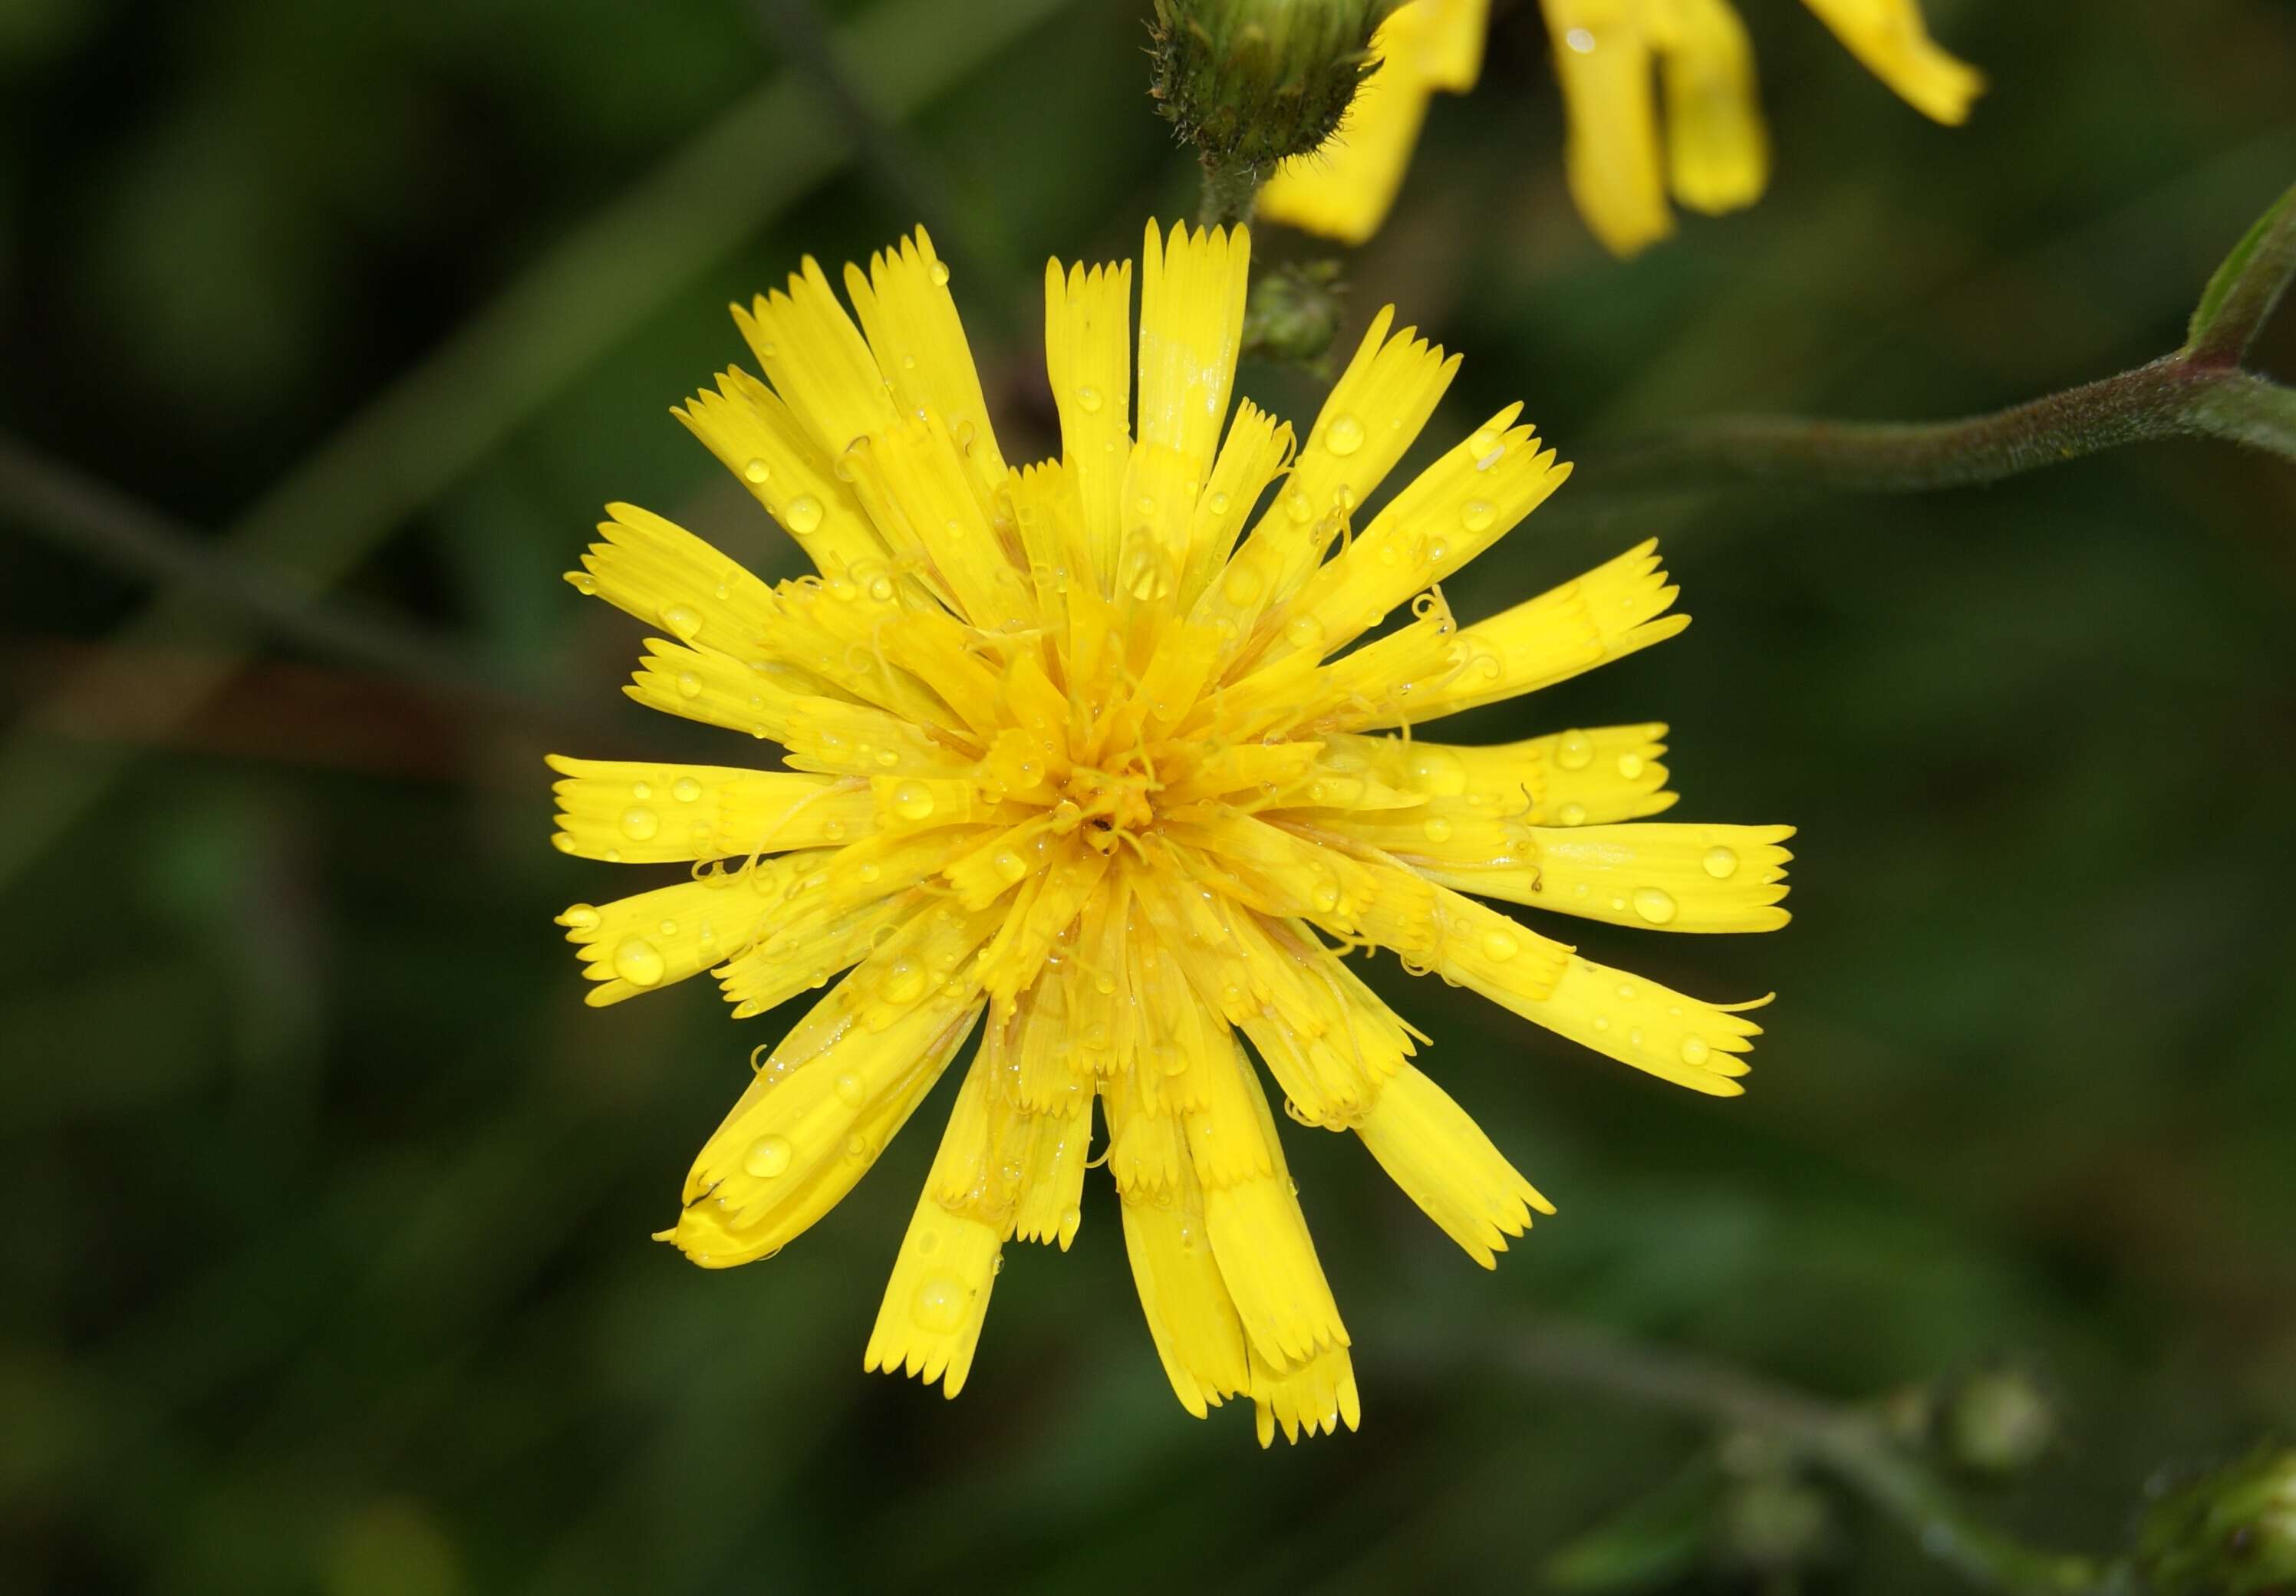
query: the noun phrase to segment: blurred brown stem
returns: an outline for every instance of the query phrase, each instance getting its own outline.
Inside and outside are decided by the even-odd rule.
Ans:
[[[1976,1587],[2027,1596],[2107,1596],[2127,1590],[2127,1576],[2118,1567],[2102,1567],[2093,1559],[2030,1547],[1976,1517],[1927,1465],[1894,1441],[1874,1419],[1854,1408],[1839,1406],[1718,1362],[1614,1337],[1571,1323],[1544,1318],[1529,1322],[1503,1343],[1508,1366],[1535,1379],[1588,1387],[1718,1423],[1753,1429],[1776,1437],[1806,1461],[1832,1473],[1901,1523],[1926,1554],[1952,1567]]]
[[[66,548],[126,573],[198,595],[222,610],[245,615],[275,637],[325,658],[439,689],[447,696],[545,727],[565,727],[572,718],[525,683],[504,682],[502,670],[400,622],[321,596],[270,569],[235,557],[227,546],[0,432],[0,499],[11,520]]]
[[[2210,280],[2180,349],[2134,370],[1992,413],[1939,423],[1874,423],[1795,417],[1726,417],[1695,422],[1587,460],[1587,481],[1599,487],[1686,490],[1761,481],[1814,483],[1850,491],[1917,491],[1986,483],[2132,443],[2184,436],[2234,441],[2296,462],[2296,390],[2241,369],[2241,361],[2296,275],[2296,188],[2290,188],[2244,236]]]

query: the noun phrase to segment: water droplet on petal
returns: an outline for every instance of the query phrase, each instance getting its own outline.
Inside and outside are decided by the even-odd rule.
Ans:
[[[696,673],[687,671],[680,673],[676,680],[677,690],[683,697],[689,699],[698,697],[702,690],[702,682]]]
[[[888,1000],[899,1004],[913,1002],[922,994],[929,978],[924,969],[914,960],[906,957],[895,960],[888,970],[884,980],[883,992]]]
[[[832,1088],[839,1100],[849,1107],[860,1108],[867,1099],[865,1084],[860,1076],[850,1072],[839,1074]]]
[[[673,604],[660,610],[661,623],[682,642],[691,642],[701,628],[702,618],[697,610],[685,604]]]
[[[1482,950],[1488,958],[1496,962],[1505,962],[1512,959],[1518,953],[1520,945],[1516,937],[1503,929],[1494,929],[1485,933],[1481,940]]]
[[[1439,844],[1447,841],[1453,834],[1453,825],[1449,820],[1435,816],[1425,821],[1423,826],[1423,834],[1429,841]]]
[[[557,920],[557,923],[578,931],[593,930],[601,923],[602,916],[594,906],[586,904],[577,904],[569,907]]]
[[[944,262],[934,260],[928,273],[934,285],[945,285],[950,281],[950,272],[948,267]]]
[[[801,537],[811,534],[819,528],[824,517],[824,506],[817,498],[809,494],[799,495],[789,502],[783,512],[784,523],[791,533]]]
[[[631,937],[624,940],[616,949],[612,961],[615,975],[634,986],[650,987],[659,984],[666,973],[666,962],[659,949],[651,942],[642,937]]]
[[[1103,408],[1103,399],[1098,389],[1090,386],[1083,386],[1078,390],[1077,398],[1081,408],[1088,413],[1097,413]]]
[[[1427,744],[1419,748],[1413,753],[1408,768],[1412,784],[1416,790],[1439,797],[1456,796],[1464,792],[1468,785],[1468,773],[1464,760],[1450,749]]]
[[[679,802],[691,803],[697,801],[702,794],[702,784],[696,779],[689,776],[679,778],[673,785],[673,795]]]
[[[651,839],[658,832],[660,822],[658,813],[646,806],[634,806],[623,811],[619,822],[620,831],[632,840],[642,841]]]
[[[891,806],[899,817],[913,821],[922,821],[930,817],[935,810],[935,799],[930,789],[922,782],[908,781],[898,783],[893,790],[890,799]]]
[[[1263,577],[1256,566],[1246,562],[1230,566],[1223,580],[1221,592],[1229,602],[1239,607],[1250,605],[1258,600],[1264,588]]]
[[[1333,419],[1326,430],[1324,446],[1333,454],[1342,456],[1350,455],[1358,450],[1365,440],[1365,430],[1360,421],[1352,414],[1342,414]]]
[[[1556,817],[1559,823],[1565,826],[1576,826],[1585,823],[1588,814],[1584,805],[1575,802],[1569,802],[1561,806]]]
[[[1324,641],[1325,630],[1320,620],[1311,615],[1302,615],[1293,618],[1286,627],[1285,635],[1294,647],[1303,650],[1319,649]]]
[[[771,473],[767,462],[761,458],[753,458],[748,462],[743,470],[743,475],[747,481],[754,485],[762,485],[769,480]]]
[[[1565,733],[1558,741],[1554,756],[1556,765],[1562,769],[1570,770],[1583,769],[1592,762],[1595,749],[1591,740],[1584,731],[1572,730]]]
[[[1739,865],[1739,857],[1734,849],[1725,846],[1718,846],[1710,849],[1704,856],[1703,863],[1707,873],[1717,880],[1727,879],[1735,872]]]
[[[1687,1035],[1679,1044],[1679,1054],[1685,1063],[1694,1067],[1703,1065],[1710,1056],[1710,1049],[1709,1044],[1697,1035]]]
[[[1632,895],[1632,903],[1636,912],[1642,919],[1653,925],[1666,924],[1675,919],[1678,911],[1677,900],[1669,894],[1657,888],[1645,887],[1638,889]]]
[[[911,1308],[911,1317],[919,1329],[931,1334],[944,1335],[954,1333],[964,1322],[964,1293],[959,1282],[950,1276],[935,1275],[923,1281],[915,1291]]]
[[[1460,518],[1463,528],[1472,533],[1480,533],[1488,528],[1495,521],[1496,513],[1495,506],[1487,501],[1473,500],[1463,506]]]
[[[1617,773],[1622,779],[1634,780],[1642,776],[1644,767],[1644,762],[1639,755],[1628,753],[1619,756],[1616,765]]]
[[[778,1134],[769,1134],[760,1138],[750,1146],[744,1157],[743,1166],[748,1174],[760,1179],[773,1179],[785,1172],[792,1160],[792,1149],[787,1139]]]

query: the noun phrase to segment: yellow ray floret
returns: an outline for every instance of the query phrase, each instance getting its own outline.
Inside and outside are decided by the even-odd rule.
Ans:
[[[1477,426],[1445,430],[1438,408],[1459,363],[1383,311],[1305,434],[1233,395],[1249,234],[1149,229],[1135,349],[1129,266],[1047,271],[1046,357],[1062,431],[1059,458],[1015,471],[1003,460],[942,266],[922,233],[844,275],[849,314],[816,264],[738,315],[765,378],[730,372],[681,414],[814,557],[814,573],[769,585],[660,516],[617,504],[572,580],[652,633],[628,695],[655,709],[775,745],[782,768],[554,757],[558,847],[588,860],[684,867],[686,877],[559,916],[601,1006],[711,974],[738,1019],[808,999],[693,1163],[668,1240],[707,1268],[765,1259],[805,1232],[857,1183],[972,1036],[979,1036],[887,1286],[864,1362],[960,1390],[969,1379],[1006,1242],[1078,1240],[1087,1167],[1106,1166],[1150,1338],[1179,1403],[1195,1415],[1248,1395],[1262,1444],[1360,1422],[1349,1333],[1318,1258],[1277,1127],[1350,1131],[1445,1233],[1486,1266],[1549,1205],[1424,1068],[1428,1038],[1358,975],[1350,955],[1381,950],[1623,1064],[1713,1096],[1736,1093],[1757,1027],[1742,1013],[1590,962],[1494,901],[1664,931],[1760,930],[1783,925],[1787,828],[1652,823],[1674,800],[1657,723],[1569,730],[1479,748],[1423,734],[1441,716],[1535,691],[1674,634],[1673,589],[1649,544],[1499,614],[1462,626],[1438,585],[1531,513],[1569,472],[1512,405]],[[1389,480],[1429,428],[1424,470]]]
[[[1730,0],[1542,0],[1566,109],[1566,174],[1574,201],[1590,229],[1613,253],[1629,257],[1673,231],[1669,201],[1713,215],[1751,205],[1766,187],[1770,162],[1750,35]],[[1356,244],[1370,238],[1394,204],[1433,93],[1471,89],[1479,71],[1488,0],[1412,0],[1390,15],[1373,43],[1378,64],[1358,90],[1338,132],[1319,150],[1292,161],[1262,189],[1259,210],[1269,218]],[[1918,110],[1941,123],[1960,124],[1985,85],[1980,74],[1939,46],[1928,35],[1917,0],[1805,0],[1860,62]]]
[[[1439,91],[1463,94],[1472,88],[1480,72],[1489,0],[1413,0],[1394,12],[1379,29],[1372,47],[1379,63],[1356,94],[1340,130],[1322,149],[1294,161],[1264,186],[1259,208],[1267,217],[1357,244],[1376,233],[1398,192],[1432,94]]]

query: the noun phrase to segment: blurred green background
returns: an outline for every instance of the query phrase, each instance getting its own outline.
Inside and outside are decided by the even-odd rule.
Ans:
[[[1352,1140],[1292,1132],[1292,1170],[1357,1346],[1363,1432],[1260,1453],[1246,1405],[1195,1424],[1171,1400],[1133,1299],[1111,1191],[1095,1176],[1073,1252],[1014,1248],[962,1398],[860,1372],[861,1347],[937,1132],[914,1127],[849,1200],[774,1262],[713,1275],[654,1243],[692,1155],[787,1015],[734,1026],[706,983],[595,1012],[551,915],[625,883],[551,850],[545,749],[620,757],[724,750],[617,696],[642,631],[561,583],[605,499],[660,509],[778,577],[794,551],[665,410],[743,352],[723,309],[816,253],[833,264],[932,222],[1014,460],[1053,450],[1037,325],[1041,260],[1133,255],[1143,218],[1191,211],[1194,172],[1144,98],[1144,4],[1043,0],[831,7],[854,84],[885,116],[861,136],[775,4],[596,0],[0,0],[0,425],[18,441],[279,571],[426,634],[420,677],[180,595],[153,620],[154,584],[53,529],[12,462],[0,495],[7,720],[0,741],[0,1568],[11,1590],[390,1592],[1148,1587],[1205,1591],[1736,1587],[1761,1582],[1686,1510],[1585,1540],[1616,1511],[1723,1461],[1726,1526],[1749,1518],[1743,1437],[1523,1368],[1514,1352],[1556,1318],[1853,1401],[2007,1363],[2032,1371],[2062,1423],[2038,1465],[1971,1500],[2035,1542],[2106,1551],[2126,1543],[2147,1485],[2296,1424],[2296,472],[2221,445],[2150,446],[1980,490],[1883,499],[1782,490],[1621,497],[1591,468],[1458,585],[1472,617],[1658,533],[1699,624],[1678,642],[1464,726],[1477,738],[1665,718],[1685,817],[1799,823],[1792,927],[1770,938],[1662,938],[1574,926],[1589,953],[1718,999],[1778,990],[1749,1097],[1714,1102],[1618,1068],[1385,961],[1372,978],[1436,1039],[1432,1069],[1562,1208],[1485,1276],[1383,1180]],[[1481,88],[1437,103],[1402,207],[1353,266],[1349,332],[1387,299],[1468,359],[1436,430],[1450,438],[1515,397],[1568,456],[1699,415],[1756,409],[1906,419],[1975,411],[2104,374],[2171,348],[2212,265],[2296,174],[2296,7],[2269,0],[1928,5],[1939,35],[1993,79],[1971,127],[1941,130],[1896,102],[1792,0],[1747,0],[1778,158],[1769,199],[1620,266],[1591,244],[1562,192],[1558,107],[1536,6],[1501,4]],[[1822,1482],[1816,1587],[1890,1592],[1960,1588],[1894,1524]],[[1240,389],[1304,423],[1318,385],[1248,364]],[[2296,372],[2296,315],[2281,317],[2260,364]],[[1265,228],[1264,258],[1326,252]]]

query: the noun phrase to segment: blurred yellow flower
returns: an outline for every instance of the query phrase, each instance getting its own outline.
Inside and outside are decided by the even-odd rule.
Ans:
[[[1672,231],[1669,195],[1693,209],[1716,214],[1751,204],[1767,184],[1768,157],[1747,30],[1727,0],[1543,0],[1569,118],[1567,170],[1573,197],[1591,229],[1614,253],[1631,255]],[[1414,0],[1390,18],[1376,40],[1384,61],[1361,91],[1339,136],[1316,155],[1295,162],[1262,190],[1263,216],[1355,243],[1375,233],[1392,203],[1433,89],[1467,90],[1474,84],[1487,0]],[[1861,62],[1918,110],[1941,123],[1960,124],[1984,85],[1980,73],[1937,46],[1927,34],[1916,0],[1804,0]],[[1654,71],[1663,81],[1665,129],[1662,135]]]
[[[1739,1013],[1587,961],[1478,897],[1673,931],[1762,930],[1782,924],[1786,828],[1637,823],[1670,805],[1658,724],[1577,730],[1497,747],[1450,746],[1423,735],[1442,716],[1531,692],[1673,635],[1685,624],[1650,544],[1475,626],[1458,627],[1436,585],[1516,525],[1568,475],[1510,405],[1453,446],[1358,528],[1356,515],[1427,423],[1459,363],[1379,315],[1296,454],[1292,428],[1231,395],[1246,287],[1249,235],[1151,228],[1144,241],[1136,386],[1128,264],[1047,269],[1046,343],[1062,457],[1007,468],[941,266],[923,233],[844,274],[857,328],[816,263],[736,316],[767,381],[731,369],[678,413],[810,555],[820,574],[772,586],[661,517],[618,504],[571,582],[660,628],[627,692],[645,705],[783,745],[789,770],[558,759],[559,847],[591,860],[693,865],[693,879],[561,917],[606,1004],[711,970],[740,1017],[758,1013],[855,967],[771,1053],[693,1166],[670,1241],[711,1268],[767,1257],[806,1230],[858,1182],[985,1016],[985,1026],[886,1291],[865,1362],[963,1387],[1007,1240],[1072,1240],[1086,1165],[1107,1162],[1149,1330],[1178,1397],[1192,1412],[1249,1394],[1261,1439],[1357,1421],[1349,1338],[1316,1259],[1246,1038],[1301,1124],[1352,1132],[1435,1223],[1483,1265],[1548,1205],[1413,1059],[1422,1040],[1341,958],[1379,946],[1600,1052],[1702,1093],[1734,1095],[1756,1027]],[[1108,1143],[1088,1158],[1097,1099]]]
[[[1480,73],[1489,0],[1412,0],[1387,18],[1373,41],[1378,64],[1357,90],[1341,130],[1319,151],[1291,161],[1262,187],[1258,204],[1263,217],[1359,245],[1375,233],[1393,204],[1421,131],[1430,98],[1439,90],[1463,94],[1472,88]]]

